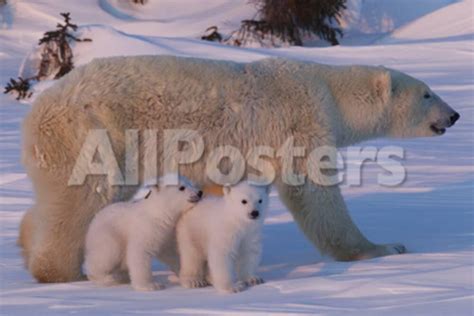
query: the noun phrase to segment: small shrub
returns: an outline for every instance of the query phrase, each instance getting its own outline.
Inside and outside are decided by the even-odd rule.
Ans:
[[[315,34],[328,41],[333,45],[338,45],[337,36],[342,36],[342,30],[334,26],[338,21],[342,12],[346,7],[346,0],[253,0],[256,4],[258,8],[258,13],[262,21],[265,21],[268,31],[277,36],[295,45],[302,45],[302,35],[310,35]]]
[[[27,98],[32,95],[28,92],[31,86],[31,81],[39,81],[47,79],[58,79],[66,74],[74,68],[73,59],[73,53],[70,45],[70,41],[85,42],[93,41],[90,39],[80,39],[70,33],[77,30],[77,25],[71,23],[70,13],[61,13],[64,19],[64,24],[58,23],[57,30],[45,32],[43,36],[39,41],[41,58],[37,74],[29,78],[23,78],[19,77],[18,81],[14,79],[10,79],[10,81],[5,87],[4,93],[18,92],[17,100]]]
[[[47,78],[54,74],[54,79],[58,79],[66,74],[74,68],[73,61],[73,55],[72,50],[69,44],[69,40],[80,42],[86,41],[91,41],[91,39],[80,39],[71,34],[70,31],[77,31],[77,25],[71,23],[70,13],[60,13],[64,18],[64,24],[57,23],[57,30],[44,33],[44,37],[40,39],[38,44],[43,47],[41,53],[42,57],[40,65],[37,79],[40,80]]]
[[[221,41],[227,44],[238,46],[249,46],[270,47],[292,45],[303,46],[303,36],[316,35],[334,45],[339,45],[338,37],[344,36],[342,30],[337,26],[343,10],[346,8],[346,0],[249,0],[257,6],[257,14],[255,19],[247,20],[243,20],[239,29],[231,33],[229,37]],[[202,39],[209,40],[207,36],[203,36]]]

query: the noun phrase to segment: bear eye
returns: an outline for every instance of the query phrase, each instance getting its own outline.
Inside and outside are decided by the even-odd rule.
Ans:
[[[185,186],[183,186],[179,187],[180,192],[181,191],[184,191],[185,190]]]
[[[245,199],[241,201],[243,205],[244,204],[247,204],[247,199],[246,201]]]
[[[259,202],[258,203],[262,204],[260,203],[262,203],[262,199],[261,199],[257,201]]]
[[[431,96],[427,91],[424,95],[425,100],[426,99],[429,99]]]

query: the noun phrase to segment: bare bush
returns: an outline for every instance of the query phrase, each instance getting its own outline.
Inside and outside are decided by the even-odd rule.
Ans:
[[[203,40],[210,41],[214,41],[221,42],[223,38],[222,39],[222,35],[218,32],[218,27],[216,26],[212,26],[208,28],[207,28],[204,35],[200,38]]]
[[[80,42],[85,41],[91,41],[91,39],[80,39],[71,34],[70,31],[77,31],[77,25],[71,23],[70,13],[60,13],[64,18],[64,24],[57,23],[57,30],[44,33],[44,37],[40,39],[38,44],[42,47],[42,58],[37,79],[40,80],[54,76],[54,80],[60,78],[73,69],[73,54],[70,46],[69,41],[76,41]]]
[[[334,26],[338,21],[342,12],[346,7],[346,0],[252,0],[256,3],[261,20],[265,22],[267,30],[273,34],[295,45],[302,45],[302,36],[315,34],[328,41],[333,45],[339,45],[337,37],[342,35],[342,30]]]
[[[346,7],[346,0],[249,0],[257,6],[257,14],[255,18],[250,20],[243,20],[239,29],[231,33],[229,37],[221,41],[227,44],[238,46],[251,46],[270,47],[292,45],[303,46],[303,37],[308,36],[316,35],[334,45],[339,45],[338,37],[343,37],[343,32],[338,26],[342,12]],[[208,40],[204,35],[202,38]]]
[[[222,42],[227,44],[235,46],[252,47],[265,47],[269,48],[271,47],[288,46],[290,43],[284,41],[279,37],[274,35],[269,28],[268,24],[264,21],[248,20],[243,20],[241,23],[241,27],[236,31],[232,32],[230,36]]]
[[[64,24],[58,23],[57,30],[45,32],[43,36],[38,42],[41,58],[36,76],[25,78],[18,78],[18,81],[12,78],[5,88],[4,93],[10,93],[14,92],[18,93],[17,100],[30,97],[32,94],[27,92],[31,86],[31,81],[39,81],[49,79],[57,79],[62,77],[74,68],[73,57],[73,53],[70,45],[70,41],[85,42],[89,42],[93,40],[87,38],[81,39],[75,36],[71,32],[77,31],[77,25],[71,23],[70,13],[61,13],[64,19]]]

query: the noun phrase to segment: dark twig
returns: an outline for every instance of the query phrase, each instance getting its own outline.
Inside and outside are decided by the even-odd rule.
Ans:
[[[31,96],[31,92],[29,92],[30,86],[30,80],[34,79],[32,78],[23,79],[22,77],[18,77],[18,81],[12,78],[11,78],[9,83],[5,86],[4,94],[5,92],[5,94],[13,92],[17,92],[17,96],[16,100],[25,99],[23,98],[28,98]]]

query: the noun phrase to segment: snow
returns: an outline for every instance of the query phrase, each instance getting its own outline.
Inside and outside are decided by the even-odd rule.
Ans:
[[[73,44],[76,67],[98,57],[120,55],[163,54],[242,61],[278,56],[334,64],[381,64],[404,71],[426,82],[462,115],[460,121],[441,138],[372,141],[364,145],[382,147],[388,145],[402,146],[405,151],[404,165],[407,169],[407,180],[399,187],[383,187],[376,184],[376,177],[381,171],[374,163],[367,164],[363,171],[363,185],[358,187],[342,186],[352,216],[366,236],[376,242],[403,242],[409,250],[407,254],[354,262],[336,262],[320,255],[305,238],[275,195],[271,198],[270,212],[264,228],[264,258],[259,272],[268,282],[235,295],[219,295],[211,288],[192,290],[184,289],[171,282],[166,290],[152,293],[135,293],[127,285],[110,288],[100,288],[87,281],[64,284],[37,284],[25,270],[16,243],[19,223],[24,211],[34,202],[32,187],[20,163],[21,121],[30,108],[5,95],[0,95],[0,315],[107,314],[297,315],[336,315],[350,313],[364,315],[471,315],[473,310],[474,163],[474,113],[473,2],[441,0],[352,0],[344,17],[346,36],[339,47],[293,47],[276,49],[240,48],[205,42],[198,39],[208,26],[217,25],[226,35],[238,27],[240,20],[253,17],[255,9],[244,0],[218,0],[194,1],[149,0],[147,6],[130,5],[128,0],[86,0],[80,1],[28,0],[8,0],[9,5],[0,9],[0,82],[5,83],[11,77],[17,76],[20,68],[44,31],[52,29],[60,19],[59,12],[70,12],[74,23],[80,25],[79,36],[92,38],[94,42]],[[157,263],[155,277],[166,279],[170,274]],[[52,83],[45,83],[34,88],[39,92]]]

